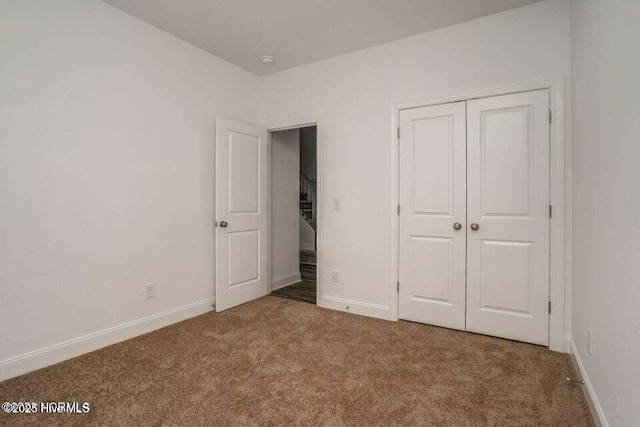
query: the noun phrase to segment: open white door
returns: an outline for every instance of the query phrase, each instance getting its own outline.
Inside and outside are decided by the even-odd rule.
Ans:
[[[222,311],[266,295],[267,291],[267,268],[268,218],[267,212],[268,192],[267,132],[257,127],[218,117],[216,123],[215,168],[215,197],[216,233],[215,246],[216,276],[215,285],[216,311]]]

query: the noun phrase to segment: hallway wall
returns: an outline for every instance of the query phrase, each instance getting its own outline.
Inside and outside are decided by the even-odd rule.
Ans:
[[[272,263],[271,277],[273,290],[300,280],[299,257],[299,225],[301,221],[299,213],[299,183],[300,153],[300,129],[271,132],[271,156],[272,160],[271,177],[271,209],[272,239],[271,243]]]

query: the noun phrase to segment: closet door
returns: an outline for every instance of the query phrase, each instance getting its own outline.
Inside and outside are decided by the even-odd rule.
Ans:
[[[467,203],[468,222],[467,231],[467,306],[466,327],[469,331],[548,346],[549,235],[549,95],[547,90],[474,100],[467,103],[467,144],[468,148]]]
[[[399,259],[399,317],[403,319],[464,330],[465,324],[465,191],[466,179],[465,102],[404,110],[400,112],[399,170],[400,198],[399,233],[400,238]]]

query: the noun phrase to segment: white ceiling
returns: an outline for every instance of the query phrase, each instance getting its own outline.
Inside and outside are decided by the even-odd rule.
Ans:
[[[213,54],[256,74],[263,75],[306,64],[334,56],[459,23],[533,3],[540,0],[102,0],[116,7]],[[264,55],[274,56],[277,62],[269,66],[262,64],[260,58]]]

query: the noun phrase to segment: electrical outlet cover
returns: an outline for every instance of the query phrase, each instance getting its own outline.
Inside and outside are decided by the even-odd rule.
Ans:
[[[155,296],[155,284],[149,284],[145,286],[145,296],[147,299],[152,298]]]
[[[339,282],[339,272],[336,270],[332,270],[331,278],[332,282],[337,283]]]

